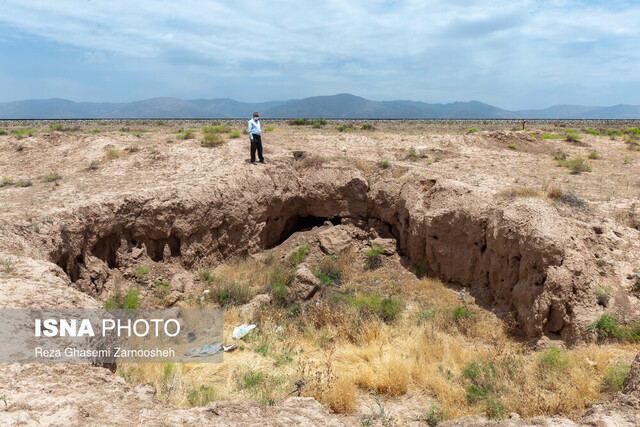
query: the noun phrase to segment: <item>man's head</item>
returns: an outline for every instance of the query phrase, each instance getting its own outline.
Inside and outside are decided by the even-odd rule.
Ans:
[[[258,112],[254,112],[253,114],[253,118],[254,120],[258,120],[259,119],[259,115]]]

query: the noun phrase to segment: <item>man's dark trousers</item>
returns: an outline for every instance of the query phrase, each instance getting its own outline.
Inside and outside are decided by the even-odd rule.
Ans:
[[[256,150],[257,150],[260,162],[264,162],[263,154],[262,152],[262,148],[261,135],[256,134],[252,134],[253,137],[251,141],[251,162],[255,162],[255,158]]]

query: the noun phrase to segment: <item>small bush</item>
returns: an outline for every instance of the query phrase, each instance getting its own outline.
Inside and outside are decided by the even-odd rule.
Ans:
[[[403,307],[403,302],[399,297],[391,296],[386,298],[381,301],[379,315],[383,320],[387,322],[392,321],[397,318]]]
[[[150,272],[150,268],[146,266],[142,265],[138,265],[136,268],[135,273],[136,278],[139,280],[141,280],[144,276]]]
[[[309,251],[309,246],[306,244],[304,244],[300,246],[296,248],[296,249],[290,257],[290,263],[295,266],[302,262],[306,257]]]
[[[569,129],[566,132],[566,141],[571,142],[579,142],[580,140],[580,135],[574,132],[573,130]]]
[[[615,139],[616,136],[622,136],[623,134],[624,133],[620,130],[616,129],[610,129],[606,131],[606,135],[612,137],[610,138]]]
[[[15,186],[22,187],[29,187],[33,185],[31,180],[30,179],[24,180],[21,179],[15,182]]]
[[[478,132],[478,129],[474,127],[470,127],[472,128],[469,128],[464,132],[469,133],[473,133]]]
[[[61,176],[56,172],[52,172],[54,173],[49,173],[44,175],[43,180],[44,178],[44,182],[53,182],[57,181],[61,179]]]
[[[243,373],[238,384],[238,389],[242,390],[247,389],[249,390],[254,389],[263,384],[265,380],[265,376],[263,372],[258,370],[254,370],[250,368],[244,373]]]
[[[161,126],[165,124],[163,120],[157,120],[156,123],[156,125]]]
[[[63,129],[63,128],[62,124],[50,124],[50,130],[55,131],[62,131]]]
[[[632,135],[637,137],[640,136],[640,128],[636,127],[631,127],[633,128],[628,128],[626,131],[627,134]]]
[[[351,130],[350,126],[346,125],[340,125],[335,128],[340,132],[350,132]]]
[[[137,289],[133,289],[129,290],[126,294],[122,294],[122,292],[118,289],[115,294],[109,297],[105,302],[105,309],[135,309],[139,308],[140,302],[139,297],[139,293]]]
[[[565,167],[571,170],[571,173],[575,174],[579,174],[583,172],[592,172],[592,169],[588,162],[581,158],[576,158],[569,160],[557,160],[558,166]]]
[[[181,140],[186,140],[193,139],[194,137],[193,131],[189,130],[184,130],[186,131],[180,132],[176,135],[176,139]]]
[[[508,146],[508,148],[513,150],[517,150],[517,145],[514,143],[510,143]]]
[[[313,125],[315,128],[319,128],[322,126],[326,125],[327,121],[326,119],[317,119],[313,121]]]
[[[596,136],[601,135],[599,134],[601,133],[596,130],[587,128],[587,129],[584,130],[585,133],[590,134]]]
[[[294,274],[294,270],[277,266],[272,268],[268,275],[268,281],[270,285],[272,291],[276,299],[282,301],[286,296],[286,290],[293,280]]]
[[[299,119],[295,119],[289,122],[289,124],[294,125],[300,126],[302,125],[306,125],[311,122],[305,118],[297,118]]]
[[[383,160],[379,162],[379,166],[384,169],[386,169],[390,167],[390,162],[386,160]]]
[[[588,157],[590,159],[594,159],[592,160],[598,159],[599,155],[599,154],[596,150],[592,150],[589,154]]]
[[[6,130],[0,129],[0,135],[7,135],[7,134]]]
[[[622,391],[623,387],[623,383],[625,379],[630,373],[630,366],[621,362],[620,364],[612,365],[608,366],[605,372],[603,380],[603,389],[610,393],[616,393]]]
[[[206,133],[201,141],[201,146],[210,148],[211,147],[215,147],[220,145],[224,143],[225,141],[221,134],[214,133]]]
[[[466,319],[472,318],[474,316],[473,315],[469,308],[465,305],[459,305],[453,308],[453,318],[456,323],[459,323]]]
[[[228,133],[229,137],[235,139],[240,137],[240,133],[236,130],[234,130]]]
[[[14,259],[10,257],[8,258],[0,258],[0,264],[5,270],[5,272],[10,273],[13,269],[13,267]]]
[[[640,321],[634,321],[624,324],[622,322],[618,317],[605,313],[593,324],[589,325],[588,329],[596,330],[598,334],[598,339],[600,342],[607,341],[619,341],[636,342],[640,341]]]
[[[581,209],[587,209],[588,205],[586,201],[572,193],[563,191],[560,187],[554,186],[548,190],[547,194],[550,199],[556,200],[569,205],[576,208]]]
[[[380,246],[374,245],[369,249],[365,251],[365,254],[368,259],[365,265],[365,269],[375,269],[381,266],[381,255],[384,254],[384,250]]]
[[[23,129],[19,128],[18,129],[14,129],[11,133],[15,135],[19,139],[21,139],[25,137],[30,137],[36,134],[38,130],[34,129]]]
[[[630,164],[633,160],[633,158],[631,156],[627,155],[625,155],[623,159],[623,163],[626,164]]]
[[[93,129],[92,132],[93,134],[97,134],[101,132],[100,131],[99,129]]]
[[[340,280],[342,276],[342,272],[337,264],[338,256],[334,255],[332,256],[325,256],[319,263],[318,268],[313,270],[314,275],[324,284],[328,286],[336,284],[339,284]]]
[[[1,181],[0,182],[0,188],[3,187],[13,185],[13,181],[7,177],[3,177]]]
[[[274,131],[274,127],[272,126],[267,126],[264,130],[266,131],[264,132],[269,132]]]
[[[449,417],[445,410],[439,406],[434,403],[429,410],[424,412],[424,414],[416,418],[416,421],[420,421],[425,423],[431,427],[436,427],[440,423],[448,419]]]
[[[362,130],[373,130],[373,124],[369,123],[364,123],[362,126]]]
[[[543,352],[542,356],[540,358],[540,366],[543,371],[548,373],[553,372],[563,372],[568,368],[570,364],[570,360],[569,356],[562,354],[554,345]]]
[[[203,269],[199,271],[199,275],[202,281],[209,283],[211,283],[214,279],[214,278],[210,269]]]
[[[162,281],[155,281],[152,283],[152,287],[154,288],[156,295],[159,299],[163,299],[169,295],[170,283],[171,282],[164,280],[160,280]]]
[[[187,396],[187,400],[191,406],[206,406],[210,402],[214,400],[216,395],[214,388],[210,386],[201,385],[199,388],[192,389]]]
[[[231,283],[219,284],[215,290],[213,295],[217,303],[223,307],[241,305],[250,301],[254,295],[252,288],[249,285],[232,282]]]

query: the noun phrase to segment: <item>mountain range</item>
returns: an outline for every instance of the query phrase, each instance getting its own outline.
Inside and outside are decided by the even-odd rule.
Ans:
[[[264,118],[303,118],[420,119],[640,119],[640,105],[620,105],[605,107],[597,106],[557,105],[545,109],[510,111],[476,101],[435,104],[409,100],[386,101],[375,101],[349,94],[339,94],[330,96],[320,96],[284,101],[273,101],[257,103],[246,103],[227,98],[186,100],[165,97],[125,103],[75,102],[63,99],[30,100],[0,103],[0,119],[57,119],[162,118],[249,118],[255,110]]]

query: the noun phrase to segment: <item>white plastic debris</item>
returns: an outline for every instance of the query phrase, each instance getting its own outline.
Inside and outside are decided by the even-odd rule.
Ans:
[[[341,149],[342,152],[346,152],[347,151],[347,147],[345,146],[344,145]]]
[[[233,339],[240,339],[247,335],[250,332],[256,327],[256,325],[242,324],[242,325],[235,327],[234,328],[233,333],[232,335]]]

